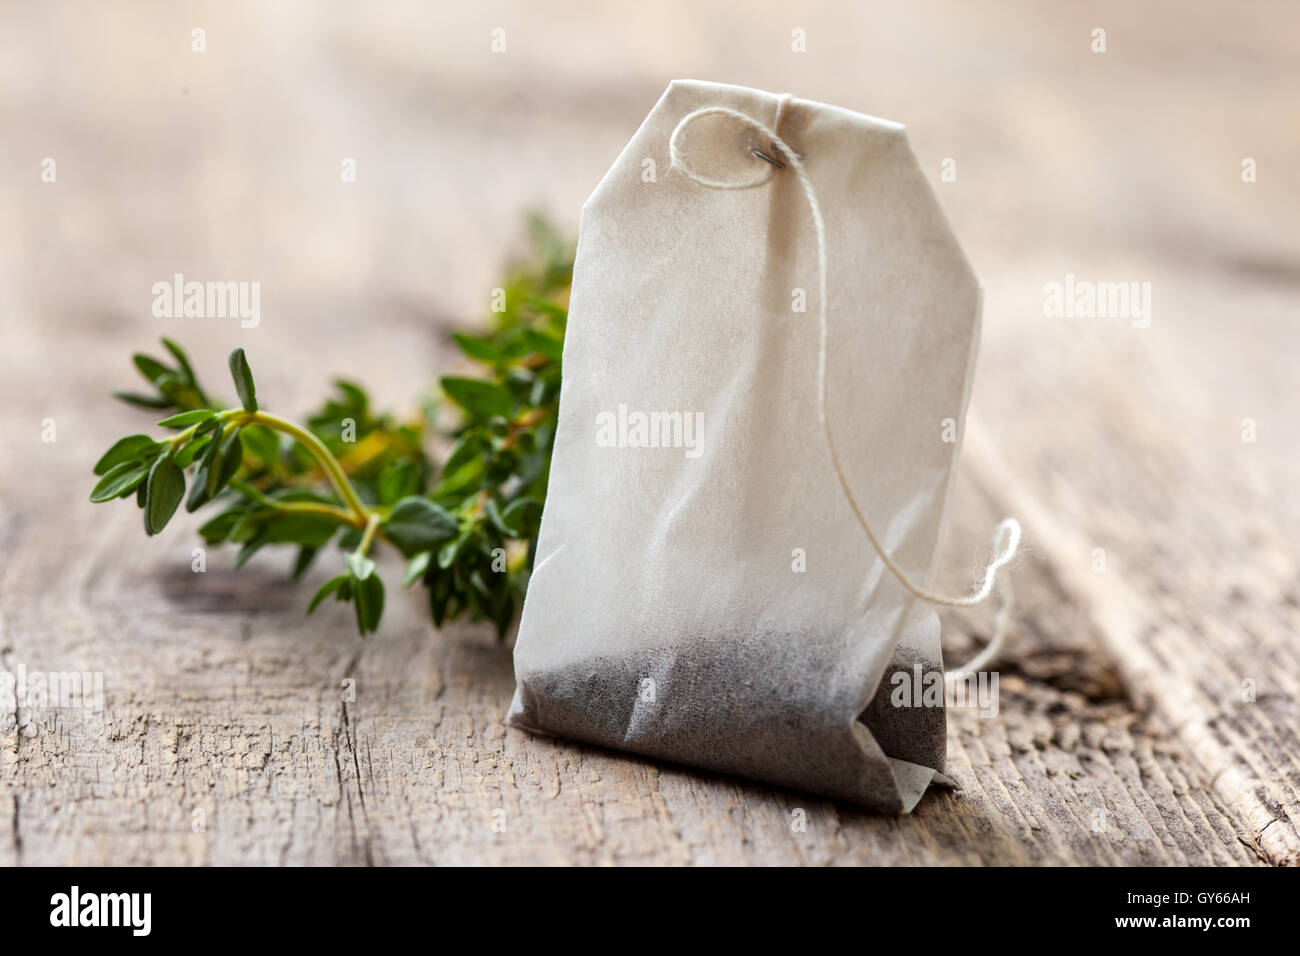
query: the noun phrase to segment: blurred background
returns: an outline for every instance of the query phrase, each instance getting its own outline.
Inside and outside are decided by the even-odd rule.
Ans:
[[[298,634],[303,650],[240,638],[181,665],[155,659],[158,647],[188,653],[176,606],[155,603],[156,643],[135,645],[136,602],[180,600],[197,516],[175,522],[162,545],[144,541],[129,507],[110,517],[87,502],[93,461],[113,439],[150,421],[107,398],[109,390],[137,385],[129,357],[169,335],[190,350],[201,377],[229,395],[224,357],[244,345],[265,406],[291,416],[315,406],[339,373],[368,383],[382,408],[414,409],[455,357],[447,331],[483,320],[506,260],[525,251],[524,212],[537,209],[574,236],[581,205],[672,79],[684,76],[787,92],[901,122],[985,288],[983,347],[976,372],[949,581],[961,582],[983,553],[990,518],[1024,516],[1040,585],[1024,613],[1020,647],[1098,640],[1134,700],[1154,699],[1228,807],[1273,841],[1271,859],[1300,859],[1294,824],[1268,826],[1296,806],[1300,604],[1300,385],[1300,185],[1300,4],[1279,1],[1046,3],[1033,0],[851,2],[460,2],[327,4],[299,2],[0,3],[0,426],[7,456],[0,466],[0,655],[113,662],[117,675],[164,684],[210,672],[212,702],[247,668],[275,680],[316,680],[310,641],[327,639],[298,616],[308,593],[271,580],[254,597],[210,572],[203,614],[254,606],[277,634]],[[261,322],[154,317],[152,285],[179,272],[188,279],[261,282]],[[1082,280],[1151,282],[1151,323],[1044,316],[1044,286],[1070,274]],[[510,694],[509,658],[495,652],[451,672],[490,682],[476,711],[498,721]],[[368,645],[393,675],[430,648],[427,620],[415,609],[402,639]],[[1244,729],[1205,731],[1245,676],[1260,682],[1260,702]],[[56,584],[84,534],[96,557],[84,584]],[[1069,595],[1095,609],[1084,624],[1054,614]],[[356,663],[351,636],[340,632],[329,647],[340,667]],[[69,863],[100,831],[69,825]],[[400,698],[413,714],[431,695],[414,686]],[[41,441],[46,420],[57,422],[58,442]],[[181,569],[159,583],[164,559]]]
[[[414,401],[441,359],[431,322],[473,320],[484,313],[503,260],[520,242],[523,209],[537,208],[574,233],[581,204],[671,79],[684,76],[786,91],[906,123],[914,146],[987,289],[987,350],[1041,322],[1042,283],[1065,274],[1154,281],[1157,321],[1141,348],[1173,333],[1176,313],[1212,279],[1249,296],[1271,287],[1294,292],[1300,255],[1297,194],[1300,8],[1288,3],[1043,3],[1026,0],[873,3],[427,3],[235,3],[5,3],[0,14],[0,114],[4,128],[0,198],[0,313],[7,348],[3,389],[43,395],[54,416],[72,423],[103,405],[68,391],[72,379],[97,394],[124,381],[128,352],[172,335],[217,368],[231,345],[245,343],[266,391],[286,410],[319,394],[330,373],[392,372],[375,387],[393,405]],[[260,280],[263,323],[252,331],[214,320],[154,319],[150,287],[178,271],[197,279]],[[1205,318],[1241,330],[1247,302]],[[1258,160],[1258,184],[1240,182],[1242,157]],[[1244,404],[1266,382],[1232,382]],[[941,163],[955,159],[956,182],[940,182]],[[42,182],[44,159],[56,160],[57,183]],[[344,159],[355,159],[356,183],[341,181]],[[1106,30],[1104,53],[1093,52],[1095,27]],[[804,30],[806,53],[792,51],[794,30]],[[0,490],[12,494],[14,475],[3,470]],[[496,29],[504,31],[505,52],[492,52]]]

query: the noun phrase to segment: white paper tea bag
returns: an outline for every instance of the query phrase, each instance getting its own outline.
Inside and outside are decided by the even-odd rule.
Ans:
[[[978,344],[980,288],[898,124],[821,104],[737,87],[674,81],[583,208],[564,356],[558,428],[538,550],[515,651],[516,691],[508,722],[528,729],[848,800],[888,812],[909,812],[932,781],[946,782],[943,695],[915,693],[910,682],[942,672],[938,617],[911,581],[929,580],[946,511]],[[996,566],[1011,558],[1019,529],[1008,527]],[[993,565],[981,594],[945,603],[975,603],[993,587]],[[873,534],[900,574],[891,573],[869,538]]]

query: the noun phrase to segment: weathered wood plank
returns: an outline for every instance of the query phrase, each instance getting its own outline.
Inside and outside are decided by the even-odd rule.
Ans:
[[[1300,8],[1177,4],[1160,16],[1121,2],[1088,7],[879,4],[821,9],[749,4],[745,30],[690,3],[575,11],[506,6],[490,24],[477,9],[372,9],[272,20],[208,10],[209,53],[190,53],[191,13],[162,9],[64,14],[48,3],[0,12],[0,106],[9,116],[0,192],[0,430],[0,669],[102,670],[106,710],[0,709],[0,863],[1297,863],[1300,713],[1297,456],[1295,298],[1300,136],[1290,116],[1300,83],[1290,47]],[[265,400],[290,413],[316,402],[334,370],[372,382],[382,403],[406,408],[450,357],[434,320],[482,311],[521,208],[544,197],[565,227],[669,79],[686,73],[750,83],[903,120],[988,290],[982,355],[945,581],[964,582],[995,519],[1010,512],[1027,520],[1030,551],[1017,571],[1019,632],[1003,659],[999,718],[952,714],[949,759],[962,791],[928,795],[913,816],[889,820],[797,794],[506,730],[501,722],[512,684],[508,650],[472,627],[433,633],[416,598],[393,594],[383,633],[361,644],[338,608],[300,616],[312,581],[291,587],[273,556],[236,575],[216,552],[203,575],[190,572],[193,520],[146,542],[130,509],[86,504],[90,462],[133,418],[101,397],[128,380],[127,353],[170,333],[190,344],[208,381],[224,381],[222,357],[237,343],[247,346]],[[266,288],[261,326],[154,320],[149,286],[179,270],[200,278],[261,278]],[[1150,328],[1044,318],[1041,286],[1071,271],[1083,279],[1152,280],[1158,309]],[[945,623],[951,659],[968,657],[978,618]],[[509,30],[510,55],[492,56],[484,37],[497,24]],[[791,27],[808,29],[809,54],[790,53]],[[1258,158],[1259,183],[1240,182],[1241,158]],[[340,185],[339,162],[357,158],[358,183]],[[1090,31],[1107,28],[1111,50],[1092,54]],[[46,156],[58,160],[58,184],[38,180]],[[1242,418],[1258,422],[1258,441],[1240,442]],[[942,159],[956,159],[957,181],[938,180]],[[39,440],[44,419],[57,421],[58,442]],[[1093,549],[1106,549],[1107,572],[1093,573]],[[1241,680],[1256,681],[1255,702],[1241,701]],[[343,679],[356,679],[356,701],[341,699]]]
[[[395,596],[384,632],[364,643],[353,636],[344,608],[323,607],[318,620],[299,616],[310,587],[276,579],[284,564],[261,556],[243,573],[224,571],[229,555],[214,554],[204,575],[189,571],[186,533],[169,530],[158,543],[139,539],[134,515],[123,509],[89,527],[71,561],[62,534],[28,539],[40,527],[73,533],[69,519],[48,513],[5,524],[14,546],[3,579],[4,613],[0,663],[57,670],[108,660],[103,715],[21,709],[0,717],[0,804],[15,818],[0,852],[2,862],[254,863],[775,863],[1242,863],[1254,860],[1245,838],[1157,726],[1131,712],[1085,618],[1037,562],[1022,569],[1022,630],[1003,678],[998,719],[954,712],[950,732],[951,766],[963,790],[929,795],[912,817],[892,820],[811,797],[504,729],[502,719],[513,685],[508,651],[483,630],[460,626],[438,635],[424,622],[418,600]],[[961,537],[992,512],[959,494],[966,511]],[[341,680],[356,680],[356,702],[341,700]],[[806,811],[807,831],[791,831],[796,808]],[[950,633],[958,657],[967,651],[955,626]],[[193,832],[195,810],[203,812],[202,832]]]
[[[1158,712],[1191,757],[1207,772],[1218,798],[1240,819],[1273,863],[1300,863],[1300,766],[1295,757],[1300,731],[1300,669],[1294,636],[1300,632],[1300,560],[1295,545],[1300,529],[1291,488],[1299,476],[1293,422],[1285,418],[1282,382],[1300,362],[1300,348],[1286,330],[1293,321],[1293,296],[1284,289],[1244,294],[1234,344],[1206,364],[1207,333],[1223,300],[1194,295],[1221,296],[1218,283],[1183,279],[1187,299],[1159,317],[1166,325],[1137,330],[1104,323],[1089,329],[1038,320],[1025,345],[1004,350],[988,371],[1006,378],[986,395],[1014,437],[997,447],[982,428],[974,429],[970,461],[1027,520],[1033,545],[1055,570],[1067,593],[1086,606],[1103,646],[1138,704]],[[1264,431],[1253,441],[1242,441],[1244,418],[1258,419]],[[1204,387],[1173,387],[1202,368],[1207,373]],[[1131,375],[1136,353],[1141,355],[1141,375]],[[1117,408],[1120,387],[1129,394]]]

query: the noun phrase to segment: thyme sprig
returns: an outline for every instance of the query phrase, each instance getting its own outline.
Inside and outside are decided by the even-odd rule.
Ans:
[[[168,414],[156,424],[175,433],[158,439],[140,432],[117,440],[95,465],[94,503],[133,497],[143,513],[146,534],[162,532],[183,502],[189,513],[210,505],[218,512],[198,530],[208,546],[228,542],[239,546],[236,568],[270,544],[297,547],[294,578],[304,573],[331,543],[344,551],[343,570],[323,584],[307,605],[309,615],[328,597],[353,604],[359,633],[375,632],[383,614],[385,589],[373,552],[389,546],[407,559],[402,586],[424,583],[435,625],[463,615],[492,621],[502,638],[515,618],[531,571],[554,438],[573,252],[539,219],[531,223],[536,256],[527,264],[512,270],[494,300],[500,307],[487,334],[455,333],[454,341],[479,374],[442,377],[441,392],[456,408],[456,425],[442,437],[451,445],[438,469],[425,452],[426,439],[434,438],[434,405],[406,423],[372,410],[366,389],[352,380],[335,381],[336,394],[301,424],[262,409],[250,365],[243,348],[232,351],[228,361],[239,404],[215,402],[201,386],[185,351],[172,340],[162,339],[171,361],[137,353],[132,360],[153,391],[113,393],[131,405]]]

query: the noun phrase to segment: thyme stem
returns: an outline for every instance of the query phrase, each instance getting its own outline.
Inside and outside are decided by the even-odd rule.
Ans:
[[[355,519],[351,523],[358,527],[364,527],[374,515],[361,501],[350,481],[335,457],[316,435],[292,422],[260,410],[255,412],[240,413],[244,422],[250,424],[260,424],[291,437],[307,448],[322,466],[335,489]]]
[[[379,528],[380,517],[378,513],[371,512],[367,520],[363,536],[357,548],[358,553],[365,555],[368,551]]]
[[[232,479],[229,485],[262,505],[287,513],[310,513],[332,518],[340,523],[361,529],[367,525],[350,512],[329,504],[317,502],[299,502],[279,501],[266,495],[253,485],[241,479]]]

